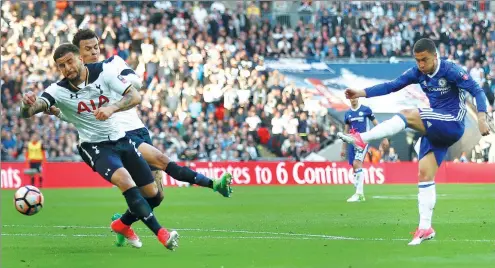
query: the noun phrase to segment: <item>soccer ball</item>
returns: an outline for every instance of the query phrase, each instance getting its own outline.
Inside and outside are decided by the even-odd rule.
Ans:
[[[15,192],[14,199],[15,208],[21,213],[29,216],[33,215],[37,213],[42,209],[44,200],[43,194],[41,192],[37,187],[29,185],[20,188]]]

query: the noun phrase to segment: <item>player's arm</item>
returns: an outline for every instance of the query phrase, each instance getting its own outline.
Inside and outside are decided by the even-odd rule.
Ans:
[[[490,134],[490,129],[488,125],[487,118],[487,104],[486,96],[483,90],[476,81],[473,80],[464,70],[457,66],[454,67],[450,73],[450,77],[456,84],[459,89],[464,89],[468,91],[475,99],[478,113],[478,123],[481,134],[485,136]]]
[[[407,86],[418,82],[419,71],[414,67],[408,70],[396,79],[392,81],[380,84],[364,89],[345,89],[345,95],[347,99],[352,99],[362,97],[370,98],[373,97],[385,95],[398,91],[403,88]]]
[[[22,100],[21,103],[20,113],[22,118],[27,118],[31,117],[36,114],[47,110],[49,106],[49,105],[45,99],[41,98],[37,98],[35,94],[30,91],[25,94],[24,95]],[[46,94],[46,91],[45,93],[42,94]]]
[[[105,107],[98,108],[94,112],[96,119],[101,120],[105,120],[109,118],[113,113],[128,110],[138,105],[141,101],[141,95],[136,87],[126,79],[117,71],[108,66],[104,66],[104,74],[106,86],[112,91],[123,96],[121,100],[115,103]]]
[[[137,105],[141,102],[141,96],[137,89],[133,85],[129,85],[123,96],[121,100],[111,105],[104,107],[99,108],[94,111],[94,114],[97,120],[106,120],[114,113],[131,109]]]
[[[128,87],[128,88],[124,93],[123,98],[119,101],[110,106],[113,106],[115,110],[114,112],[124,111],[132,108],[139,104],[141,101],[141,95],[137,89],[132,85]]]
[[[385,95],[398,91],[407,86],[418,82],[418,70],[414,67],[408,70],[396,79],[392,81],[380,84],[364,89],[365,96],[362,96],[367,98]]]

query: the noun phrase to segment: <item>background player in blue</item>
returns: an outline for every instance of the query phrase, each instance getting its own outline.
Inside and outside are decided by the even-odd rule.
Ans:
[[[360,202],[365,201],[364,192],[364,179],[362,167],[368,149],[368,145],[362,150],[351,144],[344,143],[342,148],[341,155],[344,159],[347,154],[349,164],[353,167],[354,175],[354,183],[356,191],[346,202]],[[357,98],[350,100],[351,104],[351,109],[346,112],[344,116],[345,126],[344,133],[352,133],[357,132],[362,133],[367,131],[369,121],[371,121],[375,127],[378,123],[372,111],[369,107],[360,104]],[[387,143],[389,141],[385,139]]]
[[[346,98],[351,99],[362,97],[372,97],[384,95],[397,91],[411,84],[419,84],[429,99],[431,108],[410,109],[404,110],[390,119],[383,122],[368,132],[349,134],[337,133],[341,139],[364,150],[367,142],[396,134],[408,127],[420,132],[423,136],[419,142],[420,148],[418,153],[419,159],[419,191],[418,195],[419,225],[409,245],[416,245],[435,236],[435,232],[431,225],[433,211],[436,201],[436,191],[434,177],[449,147],[461,138],[464,132],[464,118],[466,113],[465,98],[465,90],[475,97],[478,111],[478,124],[480,132],[484,136],[489,134],[489,128],[486,115],[486,96],[480,87],[460,66],[448,61],[440,60],[434,43],[431,39],[423,38],[416,42],[413,49],[414,55],[417,65],[407,71],[395,80],[364,89],[346,89]]]

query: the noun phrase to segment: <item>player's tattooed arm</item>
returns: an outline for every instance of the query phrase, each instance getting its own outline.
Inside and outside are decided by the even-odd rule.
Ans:
[[[117,107],[116,108],[115,112],[123,111],[128,110],[134,107],[140,103],[141,101],[141,95],[137,89],[133,86],[130,86],[125,92],[122,99],[114,104],[113,106]]]
[[[101,120],[105,120],[109,118],[113,113],[128,110],[138,105],[141,101],[141,95],[135,87],[131,85],[124,93],[122,99],[112,105],[105,107],[97,108],[94,112],[96,119]]]
[[[47,110],[48,106],[46,102],[44,100],[40,99],[36,99],[36,100],[33,104],[29,105],[30,104],[25,104],[23,100],[21,103],[21,108],[20,110],[22,119],[23,118],[28,118],[36,114]]]

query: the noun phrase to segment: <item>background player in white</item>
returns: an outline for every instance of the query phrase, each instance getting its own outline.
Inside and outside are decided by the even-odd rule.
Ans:
[[[394,135],[408,127],[412,128],[423,135],[418,143],[419,147],[418,153],[419,163],[418,185],[419,191],[418,196],[419,224],[409,245],[416,245],[434,237],[436,233],[432,227],[432,216],[436,201],[436,188],[434,180],[436,173],[444,158],[449,147],[459,140],[463,135],[465,126],[464,119],[466,114],[465,95],[465,90],[475,97],[478,111],[478,126],[481,134],[486,137],[490,132],[486,112],[486,96],[478,84],[459,66],[452,62],[441,60],[438,55],[436,46],[433,40],[425,38],[419,40],[414,44],[413,51],[417,66],[407,70],[404,74],[392,81],[364,89],[346,89],[345,94],[348,99],[363,97],[373,97],[389,94],[399,90],[411,84],[419,84],[429,100],[431,108],[424,108],[403,110],[392,118],[381,123],[369,131],[361,134],[357,132],[349,134],[338,133],[339,138],[362,149],[366,148],[366,142]]]
[[[341,155],[344,159],[347,154],[349,164],[353,167],[354,175],[355,194],[353,194],[346,202],[361,202],[365,201],[364,190],[364,174],[362,170],[363,163],[369,147],[367,145],[363,151],[351,144],[343,143]],[[351,109],[346,112],[344,116],[344,120],[345,124],[344,133],[364,132],[368,130],[368,121],[372,122],[374,126],[378,125],[378,121],[369,107],[360,104],[358,99],[350,99],[351,105]],[[384,144],[388,144],[388,139],[384,139]]]
[[[153,205],[149,202],[157,199],[158,189],[155,183],[148,165],[122,129],[118,129],[117,122],[111,117],[114,113],[127,110],[140,103],[141,97],[138,91],[111,68],[102,63],[83,65],[78,48],[71,44],[63,44],[56,49],[53,56],[57,67],[65,78],[60,81],[49,86],[39,99],[31,91],[25,94],[21,107],[21,116],[27,118],[44,111],[56,104],[63,113],[66,120],[76,126],[80,139],[80,145],[83,151],[91,161],[97,172],[104,178],[119,188],[124,196],[132,215],[142,221],[157,237],[160,242],[170,250],[174,250],[178,245],[178,234],[175,230],[170,232],[159,224],[153,213]],[[141,247],[141,242],[130,226],[114,220],[111,225],[112,230],[127,237],[129,242],[136,247]],[[123,96],[120,101],[110,104],[109,96],[115,92]]]

